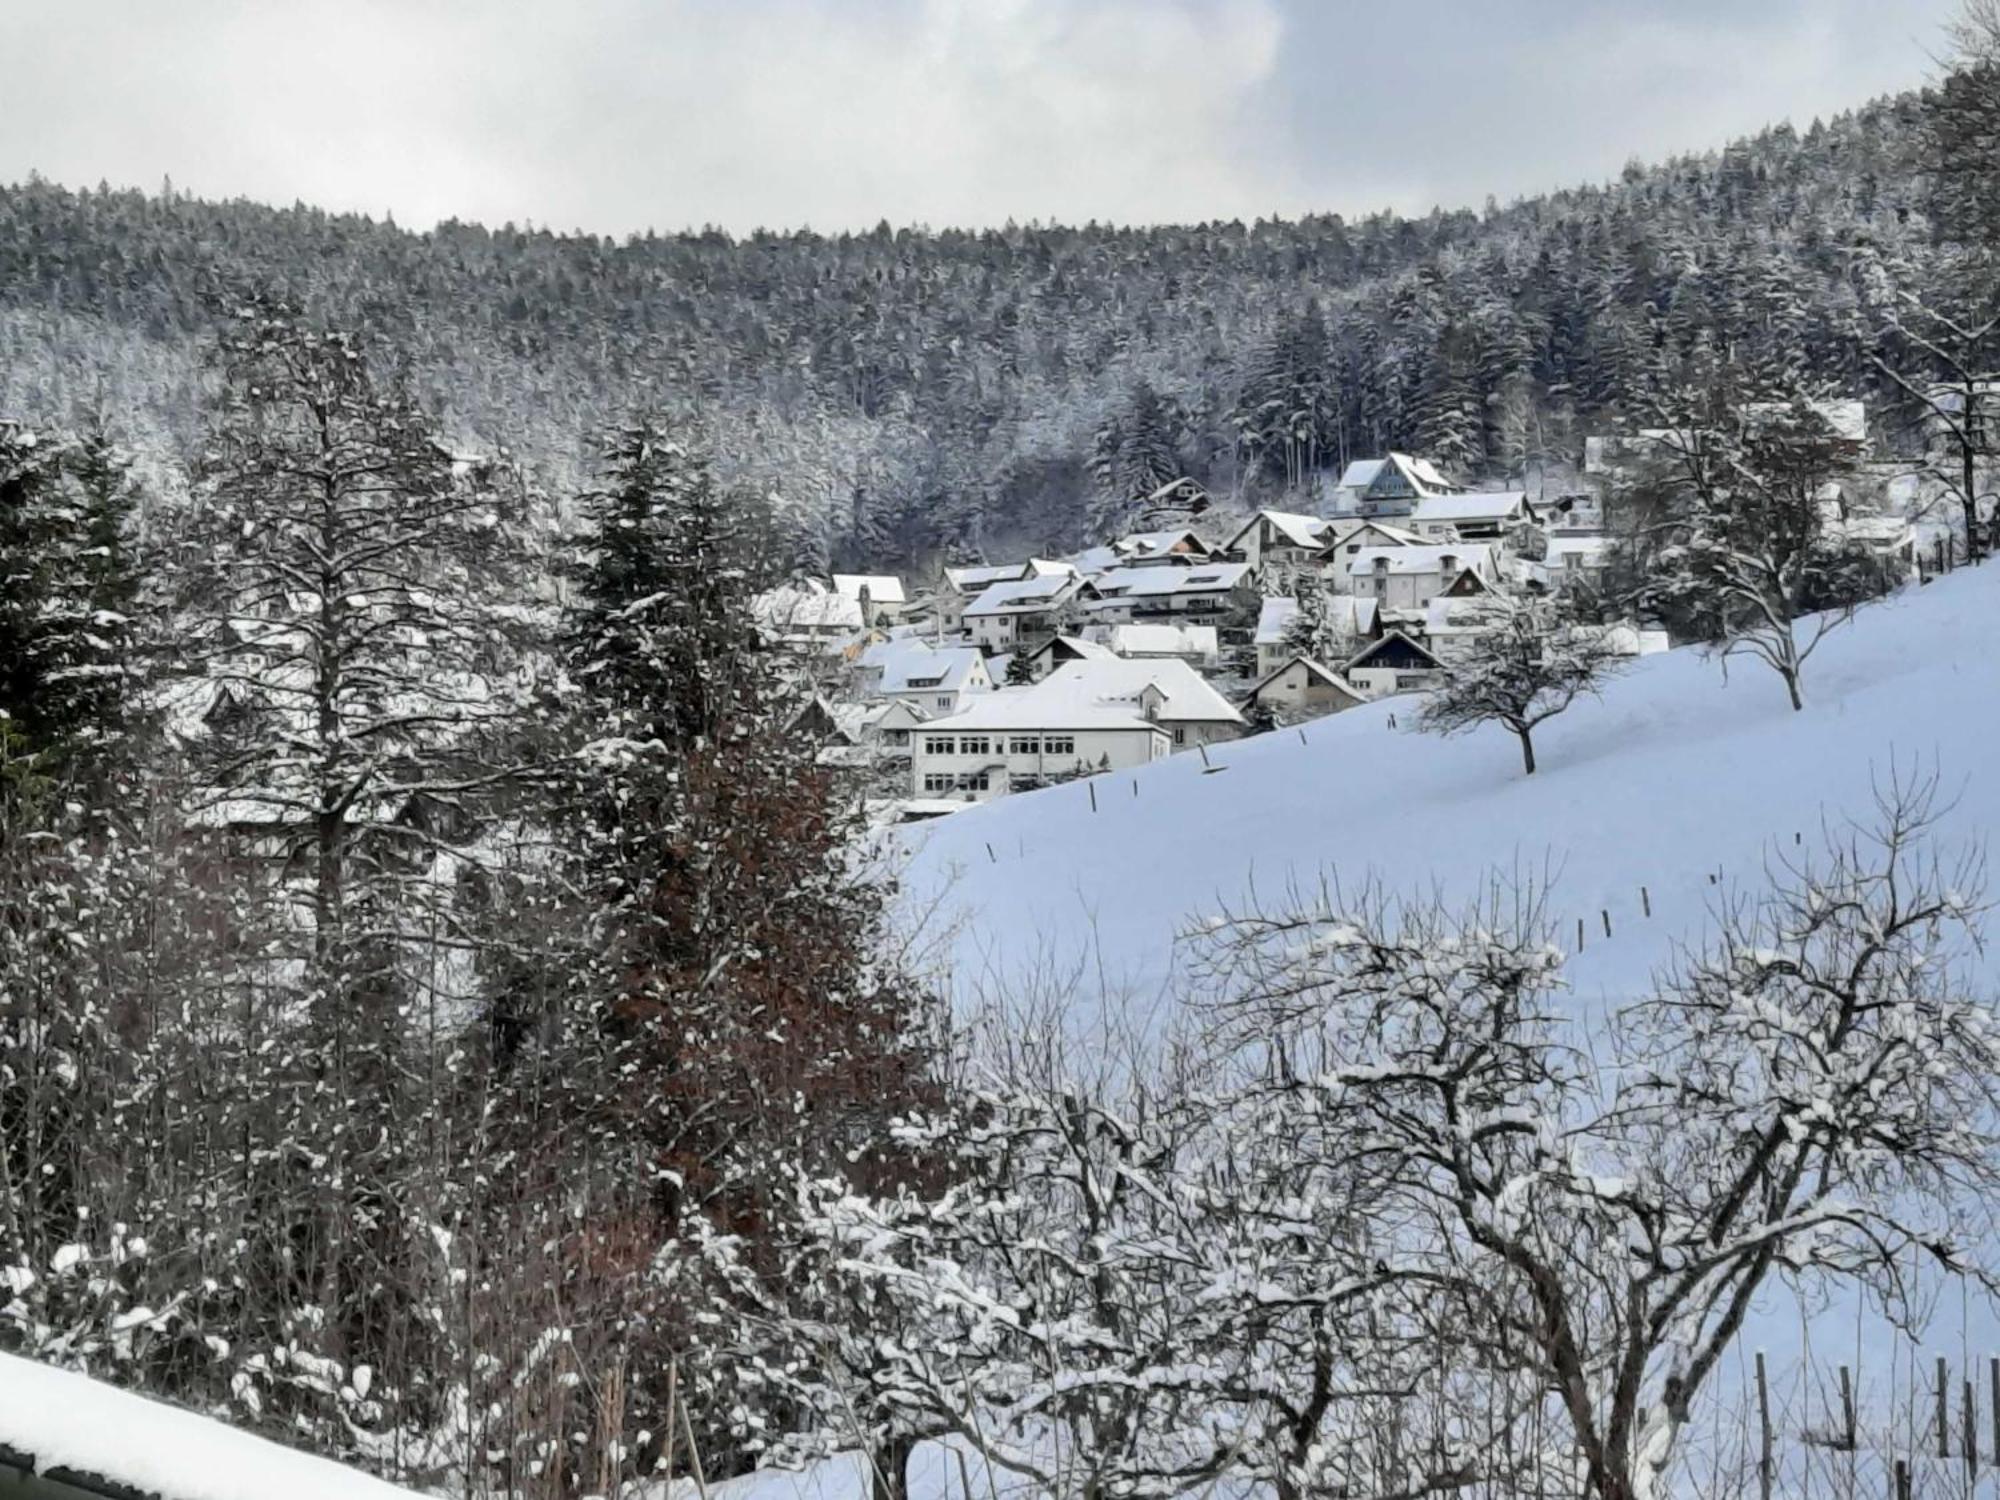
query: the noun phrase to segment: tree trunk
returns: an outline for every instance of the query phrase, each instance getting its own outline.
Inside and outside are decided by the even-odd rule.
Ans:
[[[1532,740],[1532,730],[1525,728],[1515,730],[1521,746],[1524,768],[1524,774],[1531,775],[1536,772],[1536,760]]]
[[[908,1469],[917,1440],[911,1435],[895,1435],[884,1440],[871,1465],[871,1500],[909,1500]]]
[[[1792,709],[1800,712],[1804,706],[1800,683],[1800,672],[1795,666],[1782,672],[1788,692]]]

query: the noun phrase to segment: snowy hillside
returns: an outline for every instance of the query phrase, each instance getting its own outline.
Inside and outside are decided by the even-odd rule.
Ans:
[[[1175,937],[1202,916],[1327,876],[1349,889],[1372,877],[1391,891],[1468,896],[1494,872],[1554,883],[1549,903],[1568,948],[1584,933],[1567,971],[1581,1004],[1632,993],[1679,940],[1699,938],[1708,902],[1732,880],[1754,886],[1772,846],[1815,841],[1823,819],[1869,814],[1872,778],[1933,765],[1957,803],[1951,826],[1972,835],[2000,826],[2000,782],[1991,773],[2000,722],[2000,569],[1960,573],[1872,608],[1824,643],[1807,668],[1805,711],[1791,712],[1780,679],[1749,660],[1723,665],[1690,649],[1653,656],[1536,734],[1541,772],[1523,778],[1516,742],[1498,727],[1448,741],[1412,731],[1418,699],[1380,701],[1307,725],[1146,767],[1005,799],[912,830],[906,886],[912,907],[959,924],[948,945],[958,999],[1021,991],[1032,975],[1069,974],[1079,1035],[1089,1034],[1099,997],[1135,1024],[1159,1019],[1172,995]]]

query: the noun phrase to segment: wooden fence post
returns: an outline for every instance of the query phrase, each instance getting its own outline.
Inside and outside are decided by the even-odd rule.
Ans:
[[[1647,887],[1642,884],[1641,889],[1643,915],[1648,918],[1652,916],[1649,893]]]
[[[1969,1479],[1976,1481],[1978,1465],[1978,1449],[1976,1419],[1976,1407],[1973,1383],[1969,1377],[1962,1380],[1963,1423],[1964,1435],[1963,1439],[1964,1457]]]
[[[1773,1438],[1768,1396],[1765,1355],[1760,1349],[1755,1356],[1755,1369],[1760,1427],[1759,1483],[1761,1500],[1771,1500],[1773,1477]]]
[[[1941,1356],[1936,1361],[1937,1432],[1938,1458],[1949,1458],[1948,1372],[1946,1359]]]
[[[1856,1414],[1849,1368],[1843,1364],[1839,1371],[1842,1407],[1843,1432],[1843,1446],[1850,1453],[1855,1451],[1857,1446]]]
[[[1897,1458],[1894,1467],[1894,1500],[1911,1500],[1909,1467],[1906,1459]]]

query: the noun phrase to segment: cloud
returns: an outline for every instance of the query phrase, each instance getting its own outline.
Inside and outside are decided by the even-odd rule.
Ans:
[[[1626,158],[1710,147],[1789,114],[1804,119],[1919,80],[1952,0],[1518,0],[1417,5],[1355,0],[376,0],[66,0],[63,5],[1,4],[0,180],[38,170],[60,182],[156,185],[164,175],[198,193],[394,214],[413,226],[451,217],[623,232],[695,226],[861,228],[876,222],[982,226],[1013,220],[1148,222],[1466,204],[1613,174]]]

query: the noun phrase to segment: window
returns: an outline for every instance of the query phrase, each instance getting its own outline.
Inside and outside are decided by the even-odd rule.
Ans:
[[[1020,756],[1036,756],[1041,754],[1041,742],[1038,736],[1017,736],[1010,739],[1008,749],[1009,754]]]
[[[1043,753],[1052,756],[1073,754],[1075,750],[1074,738],[1070,735],[1054,735],[1043,738]]]
[[[960,736],[958,742],[958,753],[965,755],[986,754],[990,752],[990,737],[982,736]]]
[[[1185,726],[1176,725],[1172,731],[1173,742],[1177,745],[1186,744],[1186,730]]]
[[[983,791],[990,789],[990,781],[989,774],[984,771],[973,773],[966,773],[958,778],[959,789]]]
[[[926,736],[924,742],[924,753],[931,755],[948,755],[954,753],[955,741],[951,736]]]
[[[949,709],[953,704],[953,695],[945,694],[937,697],[936,702],[936,706],[943,709]]]
[[[937,687],[943,680],[943,675],[936,675],[919,678],[913,677],[908,679],[907,686],[913,689]]]
[[[923,788],[926,793],[937,793],[948,792],[954,789],[956,779],[953,775],[929,773],[923,777]]]

